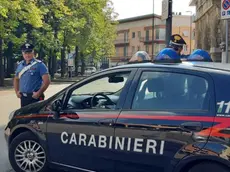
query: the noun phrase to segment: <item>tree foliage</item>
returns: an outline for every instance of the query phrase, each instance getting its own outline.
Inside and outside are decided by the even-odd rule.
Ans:
[[[14,58],[12,54],[20,54],[20,45],[26,41],[34,44],[39,57],[45,60],[49,63],[49,67],[52,71],[57,59],[61,58],[63,63],[62,68],[63,72],[64,72],[66,56],[67,52],[72,52],[78,47],[83,57],[93,56],[94,60],[98,60],[102,57],[111,57],[114,53],[114,42],[116,34],[115,26],[116,15],[114,12],[113,5],[110,0],[0,0],[0,42],[2,42],[1,46],[0,61],[1,62],[6,53],[4,52],[11,52],[7,60],[11,60]],[[0,63],[1,76],[3,76],[3,64]]]

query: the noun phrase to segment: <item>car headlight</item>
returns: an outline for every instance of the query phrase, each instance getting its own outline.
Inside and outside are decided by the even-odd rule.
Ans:
[[[11,112],[8,118],[10,122],[13,118],[15,113],[15,112],[14,110],[13,112]]]

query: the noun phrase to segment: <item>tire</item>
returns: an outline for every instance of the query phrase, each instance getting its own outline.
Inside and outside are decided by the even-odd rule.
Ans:
[[[26,170],[32,172],[48,172],[47,154],[45,150],[40,144],[35,136],[30,132],[24,132],[15,137],[9,147],[9,160],[12,167],[16,172],[26,172]]]
[[[208,162],[203,162],[205,163],[201,163],[194,166],[190,169],[189,170],[188,172],[207,172],[205,171],[210,172],[229,172],[230,170],[230,169],[228,169],[222,165],[216,163]]]

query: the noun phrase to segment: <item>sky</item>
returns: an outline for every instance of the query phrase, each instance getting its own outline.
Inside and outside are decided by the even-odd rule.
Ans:
[[[153,0],[112,0],[112,1],[114,4],[115,12],[117,12],[119,14],[118,19],[121,19],[133,17],[141,15],[149,14],[153,13]],[[173,12],[182,12],[183,15],[191,15],[191,13],[185,11],[192,11],[193,15],[195,12],[195,7],[189,7],[189,2],[192,0],[173,0]],[[161,6],[162,0],[154,0],[154,13],[160,15],[161,15],[161,11],[162,5]]]

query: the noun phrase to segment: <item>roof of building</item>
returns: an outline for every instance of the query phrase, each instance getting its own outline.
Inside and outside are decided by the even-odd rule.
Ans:
[[[153,15],[156,19],[157,18],[161,19],[161,16],[156,14],[146,14],[148,15],[144,15],[128,18],[118,20],[119,23],[124,23],[136,21],[142,20],[149,19],[153,18]]]
[[[189,5],[190,6],[195,6],[195,4],[197,0],[190,0]]]

